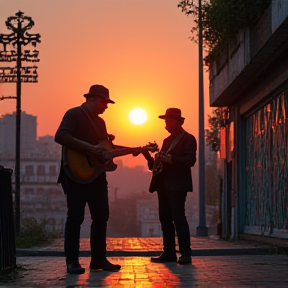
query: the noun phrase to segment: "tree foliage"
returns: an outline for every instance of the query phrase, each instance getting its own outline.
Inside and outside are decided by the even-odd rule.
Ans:
[[[191,39],[197,42],[198,38],[199,23],[199,19],[201,20],[203,37],[203,45],[208,54],[204,59],[207,65],[217,58],[222,49],[224,49],[229,42],[234,39],[240,29],[250,26],[256,23],[267,7],[270,4],[271,0],[201,0],[201,10],[199,10],[199,4],[200,0],[181,0],[178,5],[186,15],[193,15],[196,25],[191,29],[192,35]],[[201,19],[199,16],[199,11],[201,11]]]
[[[222,121],[221,109],[217,108],[216,109],[212,111],[212,115],[208,115],[208,117],[209,129],[205,129],[205,134],[206,142],[210,147],[211,150],[215,152],[218,152],[220,148],[220,130],[222,123],[223,119]]]
[[[20,232],[18,236],[17,234],[16,241],[16,247],[19,248],[28,248],[39,245],[44,245],[42,244],[48,243],[54,238],[55,238],[61,235],[55,231],[47,231],[46,226],[48,222],[45,218],[38,222],[36,218],[32,217],[25,217],[20,219]]]

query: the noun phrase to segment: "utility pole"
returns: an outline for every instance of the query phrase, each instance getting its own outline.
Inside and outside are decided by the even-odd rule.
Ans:
[[[204,125],[204,101],[203,68],[203,46],[202,23],[202,5],[201,0],[199,0],[199,43],[198,50],[199,48],[199,138],[198,142],[199,152],[199,226],[195,229],[197,229],[196,236],[208,236],[208,229],[206,225],[206,209],[205,204],[206,206],[205,193],[205,148]]]
[[[16,134],[15,169],[15,229],[16,235],[19,234],[20,228],[20,142],[21,120],[21,82],[32,83],[37,83],[38,81],[37,67],[34,63],[39,62],[38,56],[40,51],[36,50],[37,43],[40,43],[40,34],[31,34],[26,31],[30,30],[34,25],[34,22],[31,17],[25,16],[23,12],[19,11],[13,16],[9,17],[5,23],[7,28],[13,32],[9,34],[0,34],[0,44],[3,44],[4,50],[0,52],[0,62],[16,62],[16,66],[12,67],[0,67],[0,81],[4,83],[16,83]],[[22,51],[22,47],[27,45],[30,44],[34,47],[34,51],[26,50]],[[34,66],[23,66],[22,62],[31,62]],[[7,45],[10,45],[11,43],[14,49],[7,51]]]

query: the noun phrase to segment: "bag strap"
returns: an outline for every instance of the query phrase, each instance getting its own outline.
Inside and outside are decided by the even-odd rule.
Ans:
[[[184,138],[184,134],[185,136],[187,132],[186,131],[182,131],[180,134],[175,137],[169,146],[169,147],[165,153],[167,155],[176,145],[183,136]]]
[[[85,107],[80,106],[80,108],[85,115],[86,115],[93,127],[96,133],[96,134],[100,140],[99,131],[97,127],[93,121],[90,115],[87,110],[88,109],[83,108]],[[108,136],[107,134],[107,138],[108,140]]]

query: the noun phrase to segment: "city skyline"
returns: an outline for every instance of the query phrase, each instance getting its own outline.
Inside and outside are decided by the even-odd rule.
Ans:
[[[34,0],[1,0],[0,5],[0,33],[9,33],[5,25],[5,20],[20,10],[36,22],[30,33],[40,33],[42,42],[36,46],[39,51],[38,76],[38,84],[22,84],[22,111],[38,116],[38,135],[54,135],[65,111],[71,107],[80,105],[84,100],[83,94],[87,93],[91,84],[100,83],[110,88],[111,98],[115,101],[102,116],[106,121],[108,132],[116,136],[115,143],[130,147],[144,146],[149,142],[156,141],[159,146],[168,134],[165,130],[163,120],[158,119],[158,115],[164,114],[167,107],[179,107],[186,119],[183,127],[198,138],[198,45],[189,40],[190,31],[194,24],[193,18],[185,16],[177,6],[179,1],[166,1],[162,0],[152,1],[136,1],[126,0],[122,2],[114,0],[104,1],[85,1],[85,6],[81,1],[69,0],[69,14],[65,2],[54,1],[41,2]],[[143,108],[147,113],[147,120],[141,127],[129,122],[129,112],[135,108]],[[0,102],[0,116],[16,110],[14,100],[6,100]],[[16,84],[0,84],[0,95],[14,95],[16,91]],[[130,166],[145,165],[144,158],[127,156],[124,161]],[[208,90],[208,73],[205,73],[205,90]],[[208,96],[206,91],[206,109],[208,106]]]

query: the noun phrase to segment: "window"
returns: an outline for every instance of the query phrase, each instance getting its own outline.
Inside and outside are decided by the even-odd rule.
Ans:
[[[28,175],[33,175],[34,171],[32,170],[34,170],[32,165],[27,165],[25,168],[25,174]]]
[[[45,166],[43,165],[39,165],[37,171],[37,175],[45,175]]]
[[[32,188],[25,188],[24,190],[24,194],[25,200],[26,200],[30,199],[26,197],[30,196],[34,194],[34,189]]]
[[[52,175],[56,175],[56,166],[50,166],[49,169],[49,174]]]
[[[44,188],[36,188],[36,194],[39,195],[43,195],[44,193]]]

